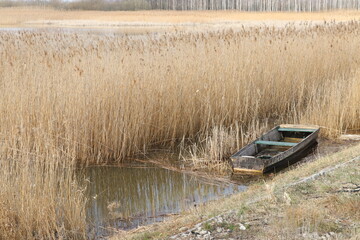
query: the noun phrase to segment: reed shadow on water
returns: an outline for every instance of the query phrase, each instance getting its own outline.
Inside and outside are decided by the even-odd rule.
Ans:
[[[216,199],[238,192],[245,190],[247,186],[227,183],[212,183],[202,181],[201,178],[183,173],[160,168],[149,164],[140,164],[123,167],[103,166],[89,167],[85,169],[81,170],[81,176],[85,176],[88,182],[87,193],[88,202],[86,210],[88,219],[88,235],[96,237],[108,235],[112,229],[118,229],[127,230],[135,228],[141,225],[145,225],[164,220],[167,217],[177,214],[182,211],[205,203],[208,201]]]

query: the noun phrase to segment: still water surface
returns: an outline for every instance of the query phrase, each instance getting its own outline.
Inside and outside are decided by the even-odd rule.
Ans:
[[[215,183],[207,181],[202,178],[153,166],[103,167],[87,167],[84,172],[86,179],[89,181],[87,191],[88,202],[87,213],[89,228],[89,234],[92,236],[103,236],[108,234],[108,228],[123,229],[128,229],[135,228],[140,225],[144,225],[163,220],[168,216],[175,214],[210,200],[217,199],[244,190],[246,186],[226,183]]]

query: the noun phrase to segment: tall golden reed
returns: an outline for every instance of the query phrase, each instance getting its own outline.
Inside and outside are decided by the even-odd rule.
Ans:
[[[54,148],[65,151],[71,148],[76,159],[85,162],[119,161],[134,153],[145,151],[155,145],[175,144],[180,139],[207,134],[215,126],[230,126],[237,123],[245,131],[254,120],[271,119],[293,122],[318,124],[325,127],[324,136],[331,136],[347,128],[359,128],[359,77],[357,72],[360,58],[359,49],[358,22],[344,24],[332,24],[314,27],[304,26],[300,28],[291,25],[283,29],[257,27],[237,32],[232,31],[200,33],[181,33],[142,38],[99,36],[53,33],[23,32],[19,34],[1,33],[1,56],[0,74],[1,78],[0,121],[0,132],[5,145],[9,146],[7,154],[13,154],[12,148],[16,149],[19,136],[30,152],[37,148],[43,150]]]
[[[23,152],[19,149],[17,155],[9,158],[0,157],[0,181],[1,185],[0,194],[0,239],[85,239],[86,235],[86,227],[85,204],[84,189],[80,188],[76,179],[71,162],[67,162],[55,155],[46,155],[42,156],[35,153]]]
[[[29,31],[0,33],[0,153],[1,167],[0,182],[4,189],[0,191],[0,237],[12,233],[22,236],[53,236],[57,234],[83,236],[85,231],[84,214],[85,197],[73,175],[75,163],[105,163],[109,161],[120,161],[134,153],[141,153],[158,146],[174,147],[183,139],[206,139],[215,157],[224,156],[222,150],[216,149],[226,136],[220,135],[220,140],[212,141],[209,137],[220,133],[216,129],[230,129],[243,138],[225,149],[244,143],[245,134],[262,127],[259,123],[275,122],[305,123],[318,124],[324,127],[323,136],[332,137],[347,129],[360,129],[360,103],[360,22],[332,23],[316,26],[305,23],[301,26],[289,25],[284,28],[256,27],[234,31],[187,33],[141,36],[118,36]]]

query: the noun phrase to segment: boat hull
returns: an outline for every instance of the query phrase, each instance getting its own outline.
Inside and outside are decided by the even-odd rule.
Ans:
[[[309,145],[302,149],[279,161],[267,166],[263,169],[263,173],[275,172],[279,172],[279,171],[288,167],[298,162],[303,158],[307,156],[312,152],[313,152],[317,145],[318,144],[316,140],[312,142]]]
[[[318,128],[312,128],[301,125],[280,125],[271,130],[243,148],[231,157],[234,173],[262,173],[278,171],[295,163],[310,153],[317,144],[317,139],[320,129]],[[260,155],[260,153],[269,152],[271,153],[274,150],[274,146],[277,151],[271,156]],[[285,140],[299,140],[296,143],[284,141]]]

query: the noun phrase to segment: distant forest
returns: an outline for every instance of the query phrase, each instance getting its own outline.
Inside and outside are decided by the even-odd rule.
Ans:
[[[341,9],[360,9],[360,0],[67,0],[63,1],[59,0],[0,0],[0,7],[29,6],[36,6],[51,7],[66,10],[101,10],[105,11],[120,10],[228,10],[251,11],[290,11],[294,12],[309,11],[321,11]]]

